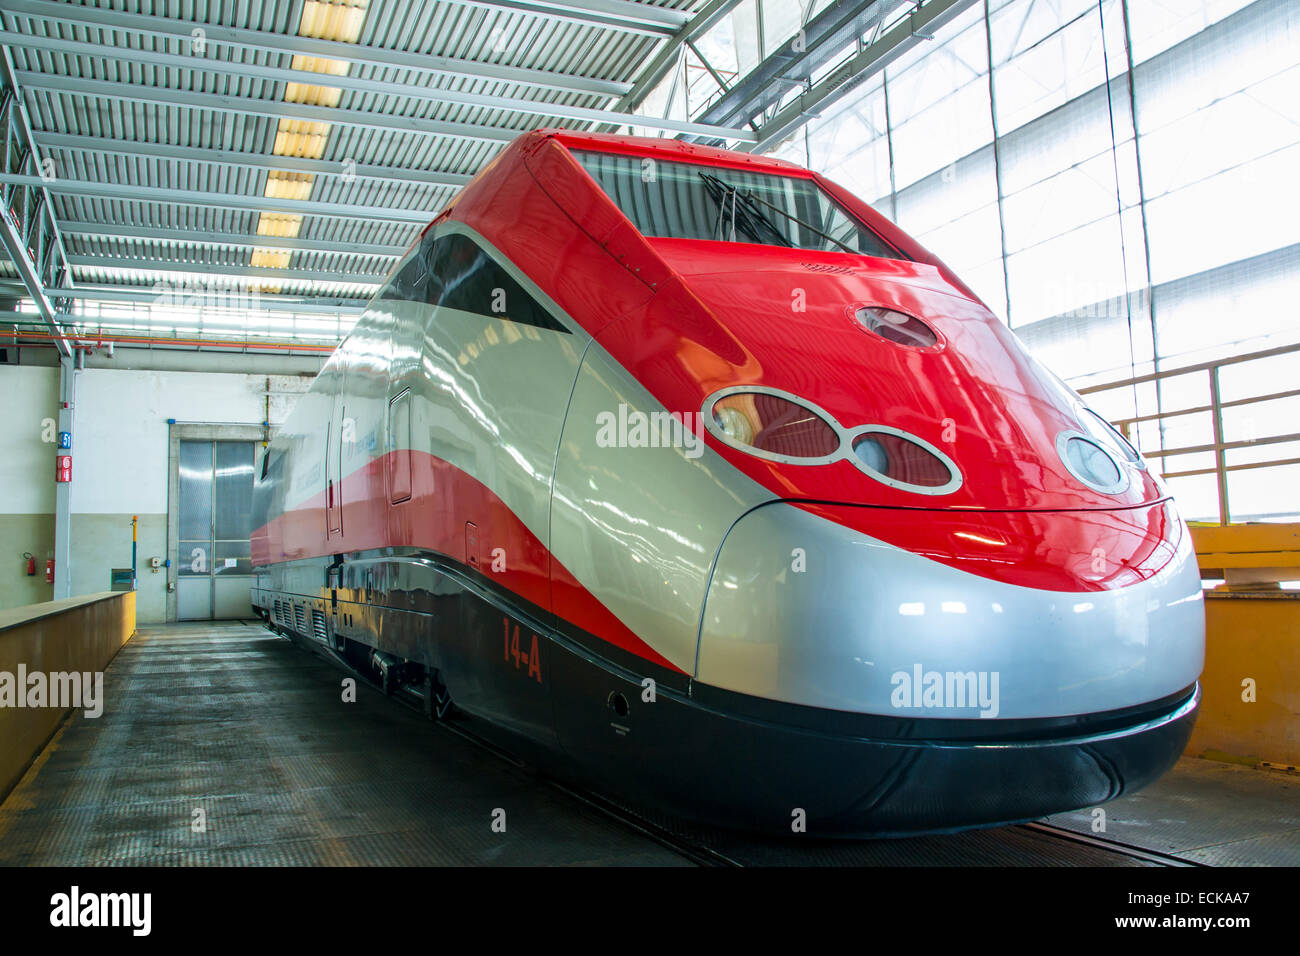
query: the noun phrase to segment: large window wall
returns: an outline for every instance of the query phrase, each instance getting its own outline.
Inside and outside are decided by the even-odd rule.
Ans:
[[[1277,0],[990,0],[976,3],[945,29],[860,85],[776,150],[778,154],[825,173],[865,197],[949,263],[1047,364],[1077,387],[1173,368],[1300,339],[1295,296],[1300,277],[1300,2]],[[1234,518],[1294,516],[1300,466],[1236,472],[1229,477]],[[1210,403],[1206,374],[1098,395],[1099,410],[1115,419]],[[1300,397],[1249,407],[1225,418],[1225,441],[1296,432]],[[1224,401],[1300,387],[1295,354],[1223,375]],[[1143,424],[1136,434],[1144,449],[1179,448],[1215,440],[1207,413]],[[1173,478],[1172,487],[1192,517],[1216,516],[1215,477]],[[1170,458],[1161,468],[1172,473],[1214,464],[1211,452]],[[1274,458],[1300,457],[1300,447],[1271,447]]]

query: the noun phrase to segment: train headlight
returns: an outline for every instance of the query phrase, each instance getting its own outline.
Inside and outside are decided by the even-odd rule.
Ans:
[[[706,399],[701,410],[706,428],[718,440],[763,459],[798,465],[818,465],[847,460],[876,481],[897,489],[923,495],[947,495],[959,489],[964,481],[956,465],[945,453],[920,437],[890,426],[870,424],[845,429],[833,416],[804,399],[776,389],[754,384],[724,388]]]
[[[961,486],[962,480],[955,463],[937,448],[914,435],[887,426],[874,425],[855,430],[851,440],[852,453],[858,467],[876,480],[895,488],[928,495],[949,494]]]
[[[746,411],[733,406],[716,406],[713,413],[714,421],[725,435],[735,444],[744,445],[752,445],[755,428],[755,424]]]
[[[1058,453],[1069,471],[1083,484],[1097,491],[1107,494],[1118,494],[1128,487],[1128,477],[1120,467],[1110,451],[1098,440],[1078,432],[1066,431],[1059,435],[1057,441]]]
[[[759,386],[743,386],[718,392],[705,404],[705,421],[711,432],[724,442],[752,454],[772,460],[807,464],[824,463],[834,459],[841,446],[841,436],[821,412],[792,396]]]

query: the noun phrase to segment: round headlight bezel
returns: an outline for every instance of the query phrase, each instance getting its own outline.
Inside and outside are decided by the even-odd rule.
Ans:
[[[1128,489],[1131,484],[1130,472],[1125,466],[1126,462],[1117,459],[1116,454],[1109,449],[1097,438],[1080,431],[1068,429],[1058,434],[1056,441],[1058,456],[1066,469],[1074,478],[1090,489],[1108,495],[1119,495]],[[1096,450],[1114,467],[1117,477],[1113,482],[1108,483],[1099,481],[1083,472],[1073,464],[1069,451],[1070,445],[1074,441],[1082,442]]]

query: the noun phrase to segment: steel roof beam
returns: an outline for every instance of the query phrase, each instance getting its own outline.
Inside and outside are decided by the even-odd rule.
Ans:
[[[8,184],[17,188],[0,190],[0,242],[5,248],[24,286],[49,330],[53,342],[60,356],[71,359],[71,347],[60,333],[58,318],[61,312],[48,293],[62,291],[62,286],[71,284],[71,275],[66,263],[66,254],[44,180],[40,176],[22,175],[24,182]],[[0,137],[3,143],[3,169],[40,169],[42,158],[32,136],[31,128],[8,49],[0,47]]]
[[[262,212],[272,212],[353,219],[364,218],[427,225],[436,215],[438,210],[425,211],[307,200],[275,199],[263,196],[234,195],[225,193],[94,182],[57,178],[45,184],[39,176],[0,173],[0,183],[26,186],[43,185],[53,193],[79,195],[109,200],[179,204],[194,204]]]
[[[257,170],[273,170],[372,180],[391,184],[420,186],[437,185],[459,186],[471,181],[472,175],[435,171],[424,171],[355,163],[351,168],[340,162],[297,157],[256,154],[212,148],[194,148],[147,142],[35,131],[35,140],[44,150],[59,149],[194,162]]]
[[[640,74],[629,89],[613,108],[629,112],[639,106],[648,94],[663,78],[672,67],[678,56],[682,46],[707,32],[741,2],[741,0],[710,0],[710,2],[680,28],[659,50],[649,64]]]
[[[58,225],[65,236],[85,236],[152,241],[170,245],[188,244],[243,248],[269,248],[300,252],[397,258],[404,254],[410,243],[398,245],[334,242],[171,228],[61,220]]]
[[[47,294],[20,234],[6,214],[0,217],[0,241],[4,246],[20,277],[23,290],[34,302],[41,319],[48,328],[58,350],[63,356],[71,356],[71,351],[67,342],[62,336],[59,325],[59,315]]]
[[[147,272],[228,277],[264,280],[272,282],[293,281],[312,281],[345,283],[378,287],[383,281],[384,275],[283,268],[266,268],[232,264],[165,261],[123,256],[82,256],[74,255],[69,257],[69,266],[102,269],[126,269]]]
[[[18,78],[25,89],[38,90],[175,107],[186,107],[209,112],[226,112],[349,126],[389,132],[448,137],[502,143],[508,143],[526,130],[382,114],[361,110],[288,103],[283,101],[176,90],[138,84],[130,84],[71,77],[23,70]],[[304,83],[304,75],[300,74],[296,81]]]
[[[817,70],[828,63],[869,29],[881,23],[911,0],[836,0],[801,27],[800,33],[786,41],[704,110],[699,116],[702,122],[730,125],[744,125],[779,103],[789,89],[788,84],[806,84]]]
[[[669,37],[689,19],[689,14],[683,11],[625,0],[447,0],[450,4],[483,9],[522,13],[538,17],[570,21],[584,25],[661,37]]]
[[[521,98],[428,87],[342,75],[318,74],[286,68],[61,39],[11,32],[6,35],[8,45],[73,55],[143,63],[158,67],[247,77],[274,83],[306,83],[348,90],[359,93],[405,98],[424,103],[453,104],[586,122],[622,124],[691,135],[723,137],[753,141],[753,134],[720,126]]]
[[[262,307],[260,311],[317,313],[332,314],[343,312],[363,312],[368,298],[327,296],[311,297],[288,295],[277,293],[258,293],[256,300]],[[167,296],[150,286],[126,286],[80,285],[65,292],[69,298],[96,301],[118,301],[140,303],[154,303]],[[205,289],[198,287],[179,291],[187,301],[209,299],[228,300],[233,292],[228,289]],[[0,288],[17,294],[21,297],[28,297],[22,282],[0,279]],[[85,317],[72,314],[63,317],[64,324],[88,324],[98,320],[94,317]]]
[[[612,81],[371,46],[170,18],[46,0],[6,0],[4,13],[93,27],[169,38],[191,43],[194,29],[203,29],[205,42],[237,49],[265,51],[281,55],[297,54],[339,60],[360,66],[405,69],[422,72],[511,83],[541,88],[613,97],[625,95],[631,84]]]
[[[965,11],[976,0],[927,0],[885,34],[863,48],[860,52],[794,100],[758,129],[759,142],[742,147],[747,151],[761,152],[780,142],[805,124],[833,102],[915,46],[932,38],[933,33]]]

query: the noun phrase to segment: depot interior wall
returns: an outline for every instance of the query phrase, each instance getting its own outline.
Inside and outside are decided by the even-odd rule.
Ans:
[[[167,571],[150,572],[149,557],[167,558],[168,419],[186,422],[257,425],[267,419],[266,394],[270,382],[272,426],[283,421],[295,385],[277,385],[278,376],[217,372],[154,371],[89,368],[77,372],[73,453],[71,582],[73,595],[108,590],[111,569],[131,566],[131,516],[139,516],[137,620],[142,623],[165,621]],[[5,488],[6,513],[0,515],[0,540],[6,544],[0,571],[0,609],[51,599],[52,587],[44,583],[44,557],[53,553],[55,444],[43,439],[42,422],[58,416],[58,369],[19,366],[0,370],[9,413],[0,418],[0,437],[8,453],[0,457],[0,487]],[[27,577],[21,555],[26,550],[38,556],[38,575]]]
[[[53,556],[55,495],[54,474],[55,460],[54,441],[58,439],[49,423],[57,421],[59,373],[57,368],[13,366],[0,369],[0,391],[4,412],[0,417],[0,486],[3,493],[0,518],[0,610],[52,600],[53,586],[45,582],[44,569],[45,558]],[[27,576],[24,552],[31,553],[37,561],[37,575]]]

